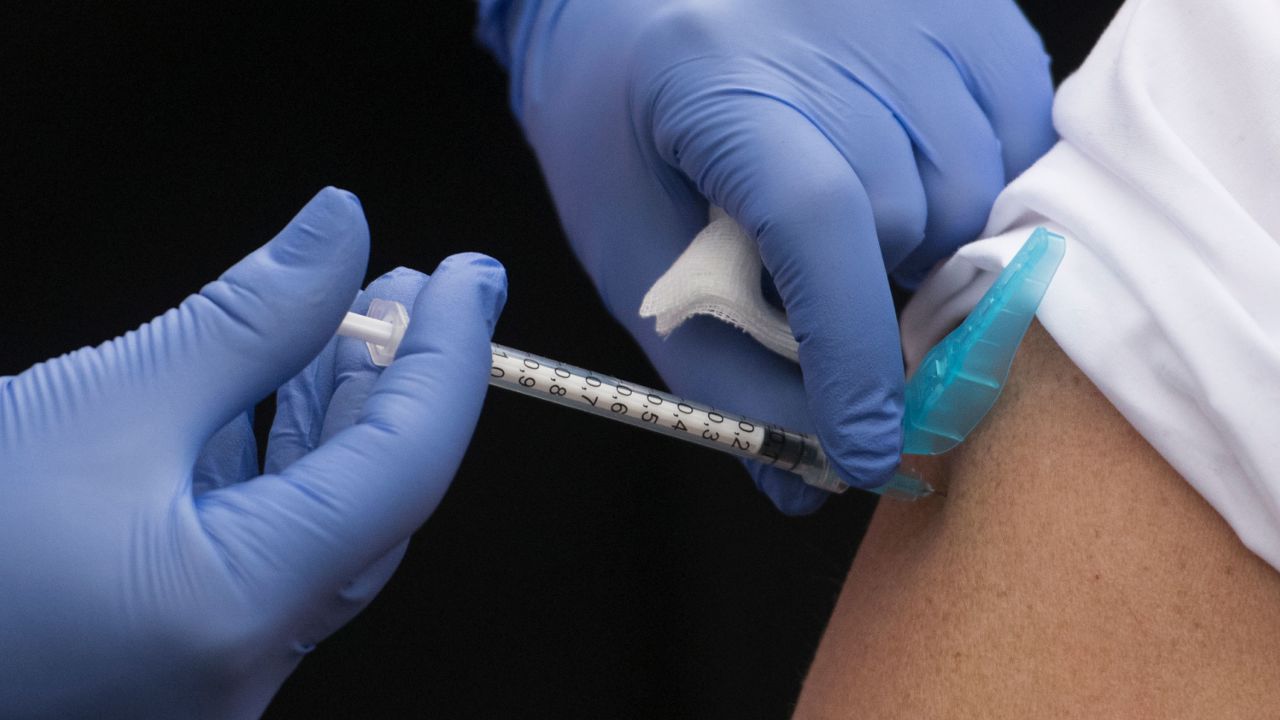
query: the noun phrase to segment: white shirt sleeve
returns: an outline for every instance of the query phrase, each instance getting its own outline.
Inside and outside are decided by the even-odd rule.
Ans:
[[[1004,191],[996,203],[984,239],[963,248],[926,282],[903,314],[904,349],[911,364],[968,312],[1036,225],[1043,225],[1068,237],[1067,254],[1039,310],[1039,319],[1063,349],[1154,448],[1226,519],[1249,548],[1280,570],[1280,241],[1280,3],[1268,0],[1128,0],[1080,70],[1062,86],[1055,101],[1054,122],[1062,140]]]

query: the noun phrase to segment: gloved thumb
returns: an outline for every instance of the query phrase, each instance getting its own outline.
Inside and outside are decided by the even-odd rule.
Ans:
[[[121,376],[113,385],[133,398],[135,403],[172,408],[159,432],[177,432],[176,441],[190,443],[194,454],[216,430],[302,369],[330,339],[363,279],[368,253],[368,230],[359,201],[347,191],[327,187],[316,195],[275,238],[249,255],[181,305],[104,348],[109,353],[116,353]]]

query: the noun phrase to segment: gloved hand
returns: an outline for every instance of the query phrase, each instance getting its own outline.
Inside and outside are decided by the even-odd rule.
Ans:
[[[289,385],[273,432],[266,475],[258,476],[244,411],[306,365],[329,343],[364,274],[369,236],[358,201],[348,193],[331,189],[319,193],[278,236],[173,310],[119,339],[49,361],[0,382],[0,705],[7,717],[255,717],[306,652],[362,608],[391,573],[405,540],[435,509],[464,453],[486,390],[490,333],[505,298],[505,275],[496,261],[477,255],[449,257],[427,282],[402,273],[391,280],[390,295],[412,302],[412,321],[396,361],[379,375],[359,360],[360,343],[343,339]]]
[[[1052,145],[1051,82],[1039,38],[1010,0],[903,2],[899,0],[613,0],[481,0],[480,35],[510,69],[512,105],[537,153],[569,239],[612,313],[631,331],[674,391],[737,412],[815,432],[848,482],[866,488],[886,483],[900,458],[903,368],[888,275],[912,288],[936,262],[979,234],[997,192]],[[802,373],[737,331],[707,318],[691,321],[664,340],[636,313],[644,294],[707,221],[707,200],[723,208],[758,241],[760,253],[797,335]],[[784,512],[810,512],[826,497],[785,472],[752,467],[757,482]]]

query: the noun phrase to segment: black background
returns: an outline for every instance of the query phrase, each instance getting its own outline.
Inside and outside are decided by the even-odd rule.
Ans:
[[[0,10],[0,310],[6,341],[0,348],[0,374],[13,374],[39,360],[119,334],[173,305],[272,235],[321,185],[336,184],[361,196],[374,240],[369,279],[400,264],[428,271],[447,253],[475,249],[502,259],[510,274],[510,299],[496,340],[646,384],[660,383],[629,338],[605,313],[566,247],[535,163],[506,107],[505,75],[471,39],[472,5],[454,2],[321,3],[178,9],[121,4],[32,3]],[[491,393],[466,461],[443,505],[417,535],[397,575],[365,613],[316,649],[279,693],[267,717],[397,716],[786,717],[875,500],[854,492],[836,499],[813,517],[794,519],[776,514],[733,460],[497,391]],[[1061,3],[1046,0],[1022,4],[1046,40],[1059,80],[1081,61],[1119,2]],[[582,439],[572,449],[554,443],[563,432]]]

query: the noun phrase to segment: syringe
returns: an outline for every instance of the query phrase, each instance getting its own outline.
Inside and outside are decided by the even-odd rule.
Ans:
[[[661,391],[492,342],[491,351],[490,385],[519,393],[721,451],[798,474],[806,483],[837,493],[849,489],[832,468],[816,436],[715,408]],[[381,366],[390,363],[409,320],[404,307],[397,302],[373,299],[367,316],[348,312],[337,333],[367,342],[373,362]],[[902,473],[876,492],[904,499],[915,499],[933,494],[935,488],[917,478]]]
[[[928,352],[905,389],[904,453],[926,455],[942,454],[964,440],[993,406],[1008,375],[1014,355],[1064,255],[1066,245],[1063,237],[1038,227],[962,324]],[[849,486],[840,479],[815,436],[715,408],[657,390],[493,343],[489,384],[794,472],[808,484],[833,492],[844,492]],[[410,319],[400,303],[373,299],[367,316],[348,312],[337,333],[366,341],[373,363],[389,366]],[[921,477],[899,471],[888,484],[871,492],[913,501],[939,492]]]

